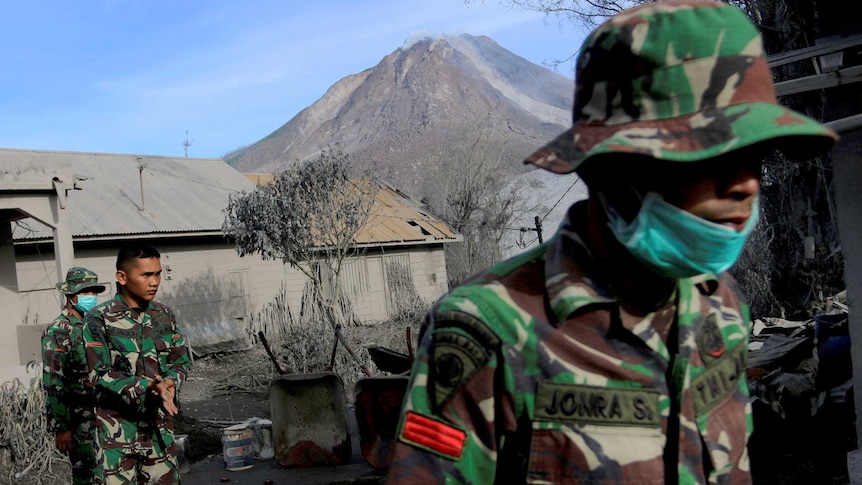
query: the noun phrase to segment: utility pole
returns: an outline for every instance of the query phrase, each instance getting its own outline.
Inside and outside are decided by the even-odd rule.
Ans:
[[[523,241],[524,233],[530,231],[534,231],[537,233],[538,243],[541,244],[543,243],[542,229],[542,225],[539,216],[535,216],[534,220],[535,224],[535,228],[521,227],[520,230],[521,234],[520,239],[517,244],[522,248],[526,248],[527,243]]]

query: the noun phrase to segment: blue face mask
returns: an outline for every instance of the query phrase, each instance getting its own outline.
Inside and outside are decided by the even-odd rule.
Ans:
[[[742,232],[714,223],[694,215],[667,202],[657,193],[649,192],[643,200],[641,208],[631,223],[627,222],[605,203],[610,228],[618,240],[640,261],[659,274],[672,278],[685,278],[706,273],[720,273],[730,268],[737,260],[749,235],[756,225],[759,212],[759,196],[755,197],[751,214]]]
[[[84,313],[96,306],[97,302],[97,296],[93,295],[83,295],[79,294],[77,297],[77,301],[74,305],[78,310]]]

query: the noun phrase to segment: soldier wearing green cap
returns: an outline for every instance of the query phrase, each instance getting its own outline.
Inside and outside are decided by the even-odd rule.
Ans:
[[[776,148],[789,157],[812,157],[832,146],[838,137],[829,128],[778,104],[758,30],[738,8],[722,1],[670,1],[645,4],[615,15],[588,35],[578,55],[572,127],[524,161],[558,174],[577,173],[589,187],[588,200],[573,204],[555,235],[544,244],[480,273],[442,297],[429,312],[407,391],[387,483],[543,483],[592,484],[751,483],[747,444],[753,426],[745,373],[749,327],[748,310],[727,270],[734,264],[757,220],[762,158]]]
[[[68,454],[72,466],[73,484],[92,484],[95,459],[93,432],[93,394],[88,380],[84,345],[82,337],[82,319],[84,314],[96,305],[98,294],[105,291],[106,286],[98,281],[96,273],[84,267],[73,267],[67,271],[65,280],[56,284],[57,288],[65,295],[65,304],[61,313],[43,333],[41,342],[43,367],[42,383],[46,398],[46,407],[49,431],[55,434],[55,445],[58,450]]]

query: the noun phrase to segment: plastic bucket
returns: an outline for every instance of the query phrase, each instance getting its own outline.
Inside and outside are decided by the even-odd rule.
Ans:
[[[257,418],[248,419],[248,424],[254,432],[254,436],[253,449],[255,458],[266,459],[273,458],[274,454],[272,435],[272,422],[269,420]]]
[[[225,469],[231,471],[244,470],[253,467],[254,453],[253,455],[254,430],[246,424],[239,424],[224,429],[222,438]]]

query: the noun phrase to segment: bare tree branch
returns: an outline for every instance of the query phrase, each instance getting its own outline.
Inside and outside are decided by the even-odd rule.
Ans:
[[[343,263],[348,255],[356,253],[355,240],[358,232],[368,220],[379,185],[371,179],[370,171],[360,178],[352,174],[348,155],[336,149],[330,148],[323,151],[317,159],[296,165],[276,175],[271,183],[259,186],[254,191],[231,196],[222,230],[235,240],[237,253],[241,256],[258,254],[264,259],[277,259],[302,272],[308,279],[320,311],[333,326],[344,322],[346,301],[340,291],[340,276]]]

